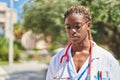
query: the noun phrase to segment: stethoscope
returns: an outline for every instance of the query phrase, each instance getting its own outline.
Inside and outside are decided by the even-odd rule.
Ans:
[[[86,80],[90,80],[91,74],[91,65],[93,60],[92,59],[92,41],[90,41],[90,48],[89,53],[90,51],[89,61],[88,65],[85,70],[84,70],[82,75],[84,74],[88,67],[87,77]],[[65,52],[63,56],[62,54],[62,57],[60,59],[60,63],[62,63],[64,57],[65,59],[66,57],[66,61],[64,62],[68,63],[69,59],[68,51],[70,48],[72,44],[70,43],[67,47]],[[79,80],[81,79],[79,78],[83,77],[81,76],[77,79]]]

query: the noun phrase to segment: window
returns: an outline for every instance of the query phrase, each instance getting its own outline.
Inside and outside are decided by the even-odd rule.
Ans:
[[[4,18],[5,16],[5,12],[1,11],[0,12],[0,18]]]
[[[4,36],[4,23],[0,23],[0,36]]]

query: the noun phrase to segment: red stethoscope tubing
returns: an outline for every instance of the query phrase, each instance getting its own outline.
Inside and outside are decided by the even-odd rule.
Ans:
[[[93,45],[92,47],[92,41],[90,41],[90,52],[89,50],[90,54],[89,63],[90,65],[88,71],[88,75],[92,74],[91,73],[91,69],[92,61],[92,49]]]
[[[69,44],[66,49],[66,53],[65,51],[64,56],[63,54],[60,60],[60,63],[62,63],[63,58],[66,57],[66,62],[70,61],[69,60],[68,51],[70,47],[72,44]]]
[[[72,44],[69,44],[67,47],[65,52],[64,55],[63,54],[60,60],[60,63],[62,63],[63,58],[66,57],[66,64],[69,60],[68,49],[69,51],[69,49]],[[91,69],[92,57],[92,41],[90,41],[90,51],[89,49],[90,55],[89,62],[90,66],[89,64],[88,75],[92,74],[91,73]]]

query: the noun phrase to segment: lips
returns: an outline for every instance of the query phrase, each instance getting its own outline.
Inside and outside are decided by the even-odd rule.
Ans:
[[[70,38],[78,38],[78,36],[73,36]]]
[[[75,40],[79,38],[79,36],[71,36],[70,38],[73,40]]]

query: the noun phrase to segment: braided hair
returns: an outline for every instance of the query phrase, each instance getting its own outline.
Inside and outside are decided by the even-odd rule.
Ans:
[[[64,14],[64,22],[66,18],[70,15],[74,13],[82,15],[84,15],[85,19],[89,22],[91,23],[92,21],[92,17],[89,10],[85,7],[80,5],[81,6],[72,6],[69,8],[67,10]],[[88,31],[88,33],[89,37],[88,35],[89,40],[92,40],[92,36],[90,31]],[[90,26],[91,26],[91,25],[90,24]]]

